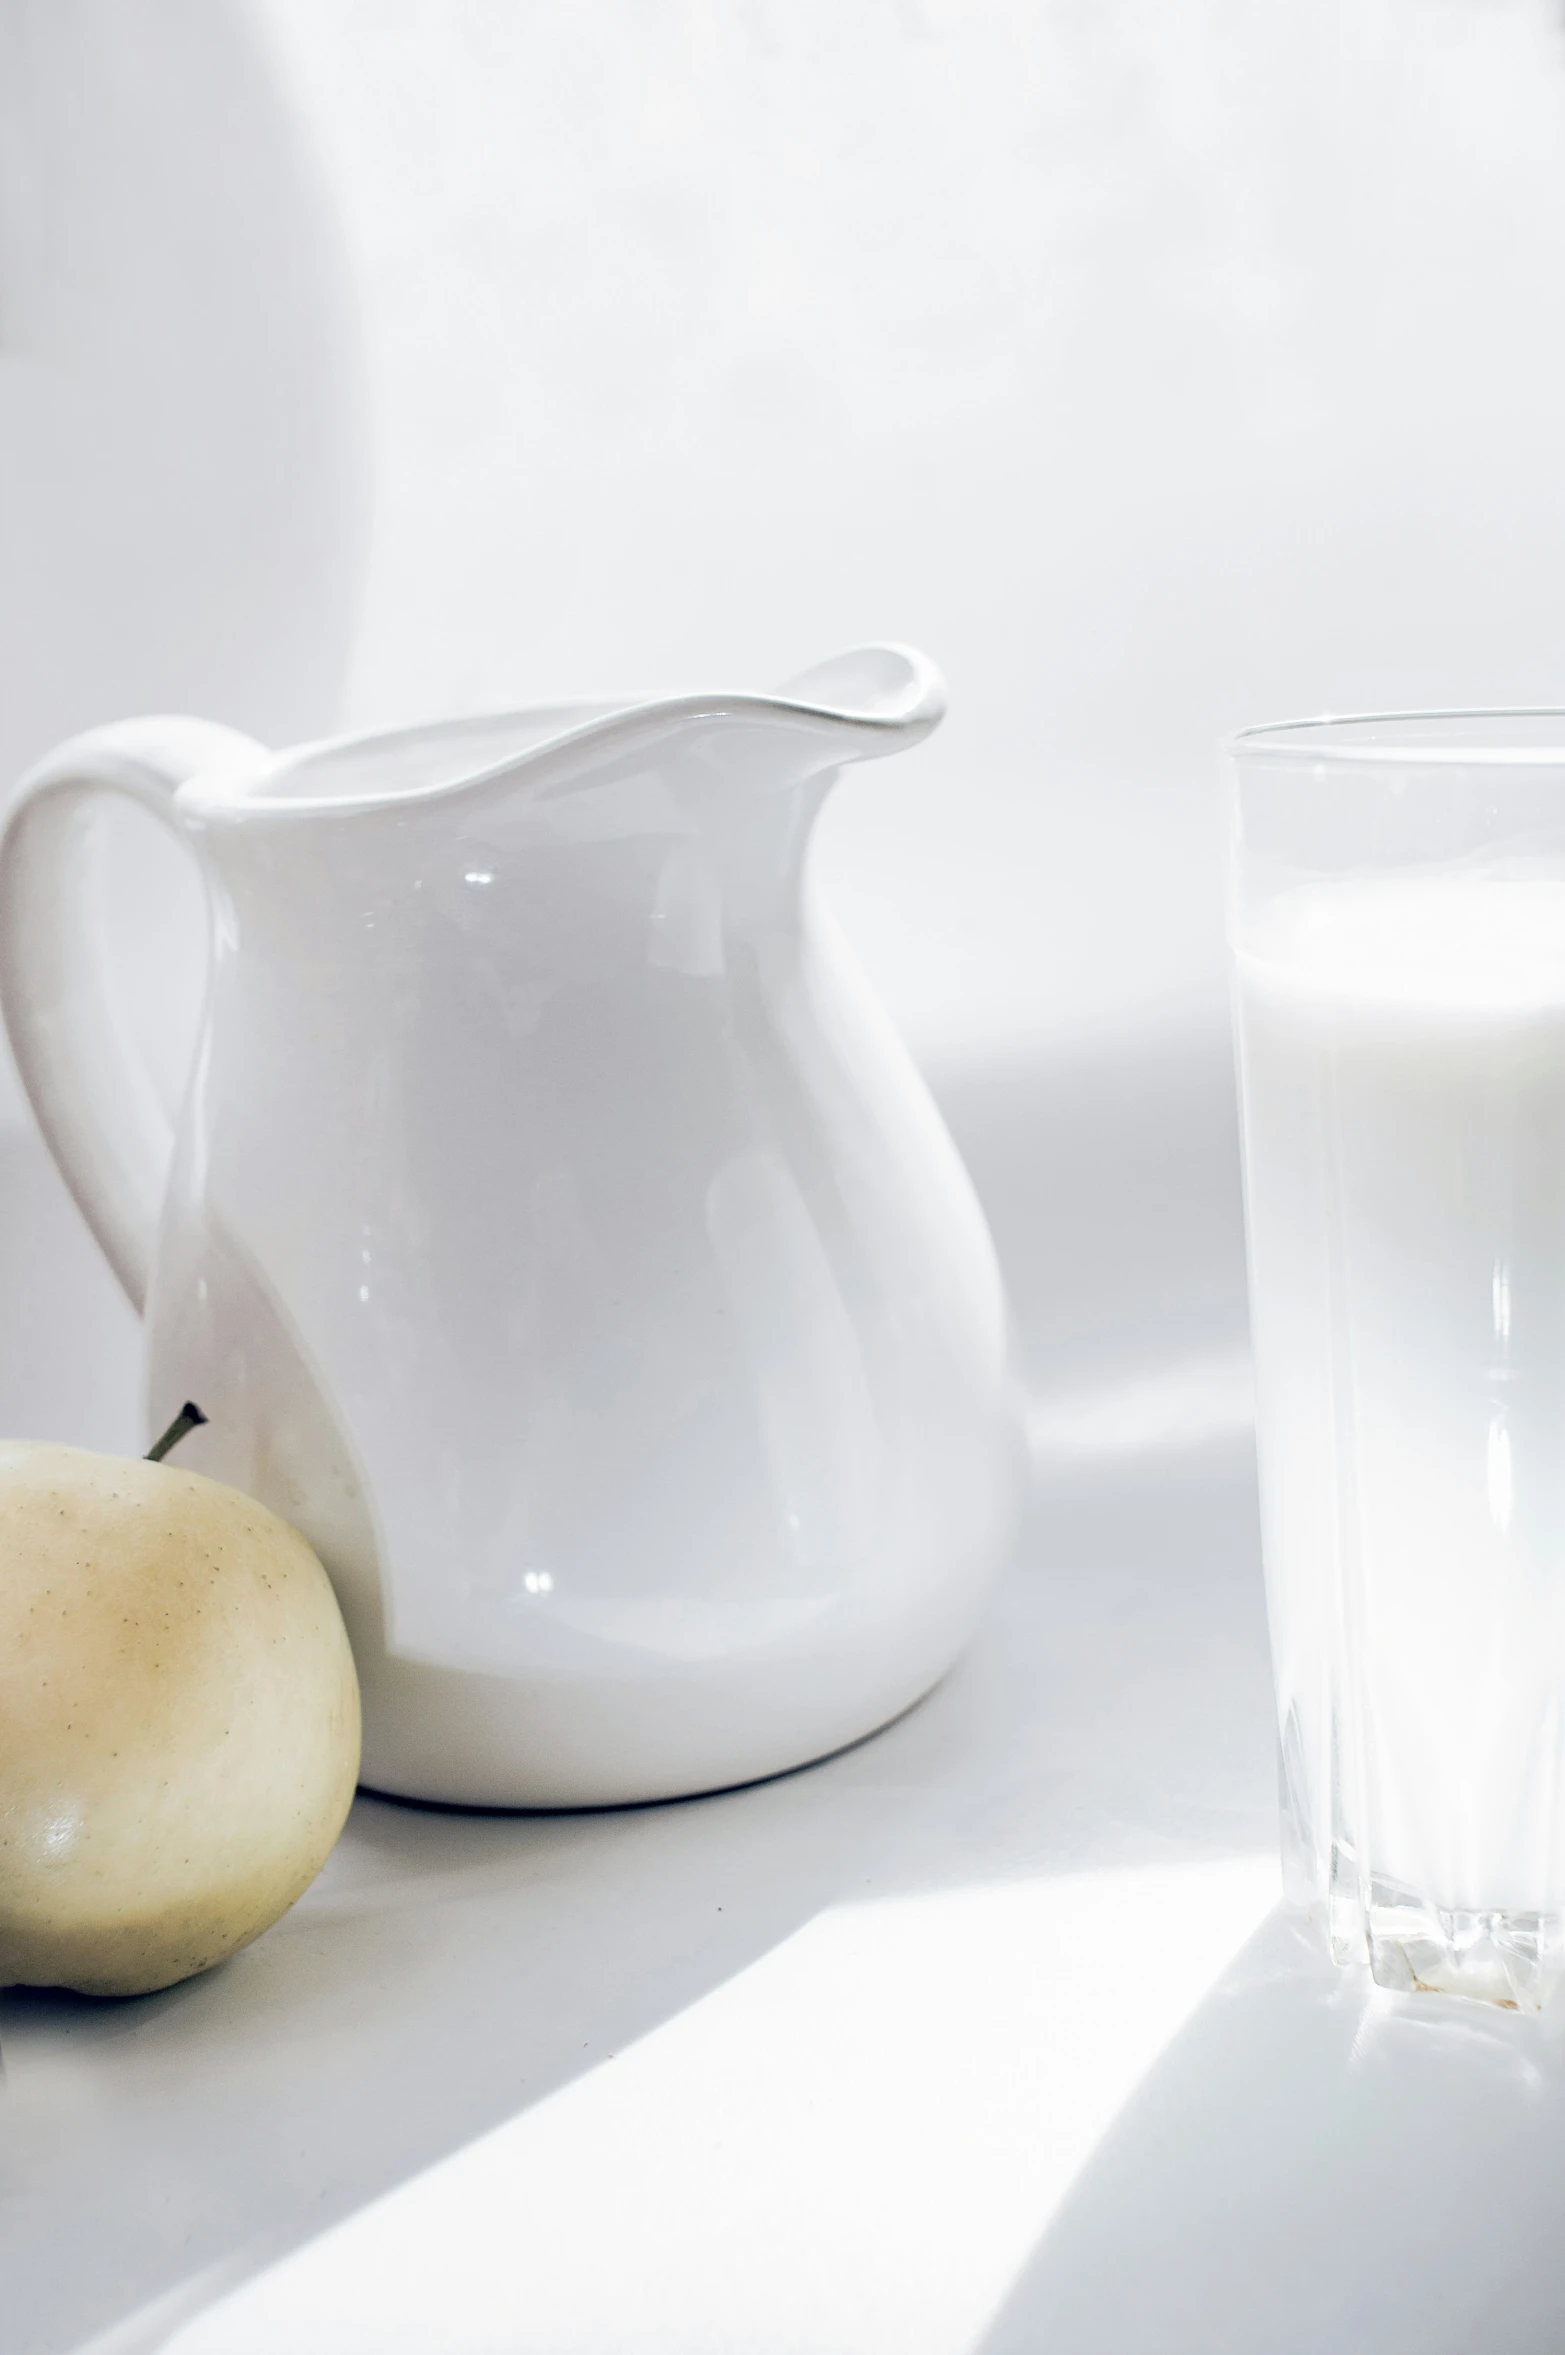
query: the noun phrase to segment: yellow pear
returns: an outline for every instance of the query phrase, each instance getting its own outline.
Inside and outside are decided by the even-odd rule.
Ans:
[[[61,1445],[0,1441],[0,1984],[58,1985],[101,1996],[149,1992],[213,1965],[259,1935],[301,1895],[331,1851],[353,1798],[359,1762],[360,1710],[354,1667],[337,1603],[318,1557],[291,1527],[237,1490],[164,1463],[107,1456]]]

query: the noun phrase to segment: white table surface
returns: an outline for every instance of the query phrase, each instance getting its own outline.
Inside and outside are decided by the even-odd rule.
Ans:
[[[1078,2355],[1438,2355],[1474,2344],[1555,2355],[1565,2339],[1565,2023],[1386,1997],[1331,1967],[1276,1906],[1272,1730],[1242,1361],[1230,1113],[1218,1051],[1104,1059],[1073,1071],[971,1075],[945,1090],[1010,1265],[1034,1407],[1040,1476],[1026,1533],[973,1652],[933,1697],[876,1740],[774,1784],[675,1806],[550,1818],[459,1815],[362,1798],[328,1870],[285,1922],[225,1969],[156,1997],[116,2005],[17,1990],[0,1997],[0,2347],[6,2355],[425,2355],[987,2355],[1056,2348]]]

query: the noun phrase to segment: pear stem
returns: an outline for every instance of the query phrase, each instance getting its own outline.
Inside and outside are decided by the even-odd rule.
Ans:
[[[145,1460],[159,1464],[177,1444],[192,1430],[207,1423],[208,1418],[202,1410],[191,1401],[187,1401],[175,1418],[147,1452]]]

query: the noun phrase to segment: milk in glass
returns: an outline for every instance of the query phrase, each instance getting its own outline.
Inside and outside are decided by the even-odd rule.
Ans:
[[[1541,2002],[1565,1958],[1565,1812],[1561,1805],[1565,1631],[1565,876],[1438,872],[1295,885],[1245,914],[1235,942],[1265,1559],[1281,1723],[1285,1845],[1294,1895],[1327,1911],[1339,1955],[1369,1951],[1378,1977],[1394,1985],[1436,1985],[1525,2005]]]

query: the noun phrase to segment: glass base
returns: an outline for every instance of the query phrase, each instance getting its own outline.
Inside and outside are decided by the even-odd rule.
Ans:
[[[1279,1756],[1284,1897],[1324,1929],[1333,1961],[1345,1967],[1368,1967],[1377,1984],[1400,1993],[1435,1993],[1466,1998],[1513,2011],[1538,2012],[1565,1980],[1565,1908],[1451,1908],[1377,1870],[1352,1837],[1352,1821],[1343,1801],[1345,1782],[1333,1744],[1328,1773],[1317,1770],[1314,1789],[1296,1715],[1284,1720]],[[1317,1793],[1327,1802],[1318,1815],[1309,1802]]]
[[[1349,1845],[1331,1844],[1324,1886],[1300,1907],[1324,1929],[1333,1961],[1342,1967],[1368,1966],[1375,1983],[1396,1992],[1449,1994],[1515,2011],[1540,2012],[1565,1978],[1565,1913],[1447,1908],[1384,1876],[1364,1875]],[[1303,1857],[1296,1857],[1295,1881],[1302,1879]],[[1299,1893],[1292,1887],[1285,1893],[1299,1906]]]
[[[1512,2010],[1540,2011],[1558,1983],[1565,1960],[1565,1922],[1553,1915],[1441,1908],[1395,1883],[1376,1878],[1370,1881],[1365,1908],[1365,1938],[1372,1977],[1386,1988],[1460,1995]]]

